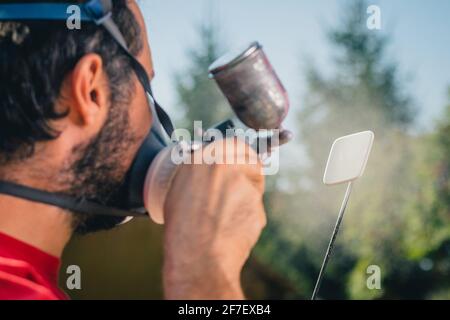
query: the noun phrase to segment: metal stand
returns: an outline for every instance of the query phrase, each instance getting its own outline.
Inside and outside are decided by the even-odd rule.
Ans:
[[[312,295],[311,300],[315,300],[319,291],[323,276],[334,247],[335,241],[341,225],[350,195],[352,190],[353,182],[349,182],[341,208],[339,214],[329,245],[321,267],[315,287]]]

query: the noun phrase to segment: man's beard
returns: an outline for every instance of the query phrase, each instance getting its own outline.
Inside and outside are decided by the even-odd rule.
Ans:
[[[133,133],[129,125],[128,109],[123,106],[113,105],[110,110],[107,121],[97,137],[88,143],[74,148],[75,159],[72,163],[70,170],[73,180],[70,184],[70,188],[65,193],[75,197],[93,201],[103,205],[115,206],[115,200],[120,199],[119,191],[134,155],[138,148],[139,139]],[[120,217],[91,214],[85,214],[73,212],[73,226],[75,234],[84,234],[111,229],[125,219]]]

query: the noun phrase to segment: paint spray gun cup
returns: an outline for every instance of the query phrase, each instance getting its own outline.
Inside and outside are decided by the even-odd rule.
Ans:
[[[280,129],[280,144],[283,144],[292,139],[292,133],[282,128],[282,123],[286,116],[289,110],[289,100],[287,92],[273,68],[262,47],[258,42],[253,42],[241,52],[226,54],[213,63],[209,68],[210,77],[214,79],[222,92],[230,104],[236,115],[243,124],[255,130],[269,130]]]

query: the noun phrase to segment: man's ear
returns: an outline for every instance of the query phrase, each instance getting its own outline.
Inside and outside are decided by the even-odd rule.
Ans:
[[[69,82],[70,86],[70,95],[72,110],[70,111],[71,117],[78,125],[85,126],[101,127],[106,119],[109,93],[109,88],[106,76],[104,71],[102,58],[97,54],[87,54],[80,59],[71,73]]]

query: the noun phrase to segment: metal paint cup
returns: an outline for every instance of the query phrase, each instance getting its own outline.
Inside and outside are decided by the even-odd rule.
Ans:
[[[214,78],[220,89],[227,99],[237,116],[243,123],[249,127],[257,130],[262,129],[279,129],[289,110],[289,99],[286,91],[263,50],[261,45],[256,41],[243,51],[241,51],[237,54],[228,54],[220,58],[209,67],[210,77]]]

